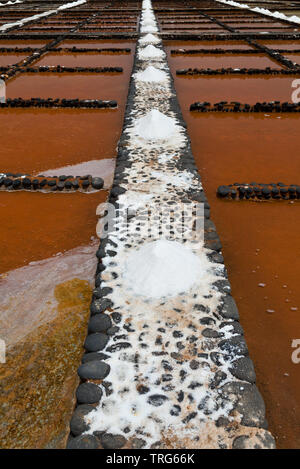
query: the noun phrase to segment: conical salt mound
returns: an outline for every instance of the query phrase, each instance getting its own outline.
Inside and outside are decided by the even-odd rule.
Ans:
[[[140,59],[153,59],[160,58],[164,57],[164,52],[160,49],[150,44],[151,45],[149,45],[140,51],[139,55]]]
[[[143,117],[138,120],[135,126],[135,131],[138,135],[140,137],[146,140],[166,140],[172,137],[178,130],[174,119],[167,116],[155,109],[153,109]]]
[[[145,70],[136,74],[136,78],[138,81],[155,83],[159,83],[167,80],[167,74],[164,72],[152,66],[148,66]]]
[[[156,25],[155,21],[149,18],[145,18],[147,19],[143,19],[142,22],[142,26],[151,26],[155,27]]]
[[[150,298],[158,298],[174,296],[187,291],[198,282],[200,278],[204,276],[206,270],[202,265],[200,258],[195,255],[191,250],[182,244],[175,241],[169,241],[163,239],[146,244],[137,251],[130,254],[127,260],[124,271],[124,280],[127,286],[133,290],[134,294],[144,296]]]
[[[150,34],[146,34],[143,38],[141,38],[139,42],[141,46],[142,45],[157,44],[161,41],[160,40],[157,36],[153,36],[155,35],[148,33]]]
[[[151,20],[155,20],[155,16],[152,12],[148,11],[145,11],[142,15],[142,20],[151,19]]]
[[[154,33],[158,32],[158,30],[156,26],[143,26],[142,24],[141,28],[141,32],[144,33]]]

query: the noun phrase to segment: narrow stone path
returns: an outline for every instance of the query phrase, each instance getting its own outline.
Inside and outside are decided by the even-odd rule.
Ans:
[[[78,372],[82,381],[77,390],[77,406],[71,420],[68,448],[273,448],[276,444],[267,429],[264,402],[255,384],[255,371],[249,356],[223,260],[220,243],[194,161],[185,124],[183,120],[150,0],[144,0],[138,41],[123,130],[119,145],[114,184],[110,194],[110,201],[116,209],[113,226],[108,222],[109,232],[106,238],[107,216],[99,224],[99,233],[102,225],[102,239],[98,254],[99,261],[83,360]]]

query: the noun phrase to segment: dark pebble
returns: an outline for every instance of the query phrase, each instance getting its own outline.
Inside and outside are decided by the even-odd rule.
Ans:
[[[95,379],[99,380],[103,379],[109,374],[110,370],[110,366],[106,363],[101,361],[95,360],[91,361],[89,361],[79,366],[78,370],[78,374],[80,378],[85,379]]]
[[[91,404],[99,402],[103,394],[101,389],[96,384],[88,382],[84,383],[83,383],[77,388],[76,392],[76,396],[77,400],[80,404]]]
[[[92,178],[92,186],[93,188],[98,190],[103,188],[104,184],[104,183],[103,179],[99,177],[94,177],[96,178]]]
[[[168,399],[167,397],[163,395],[156,394],[148,397],[147,402],[152,405],[156,407],[162,406],[164,402]]]
[[[230,193],[231,191],[229,187],[227,186],[219,186],[217,190],[217,194],[218,196],[223,198],[227,197]]]
[[[120,435],[114,435],[107,433],[106,433],[102,435],[101,439],[101,443],[104,449],[117,449],[121,448],[125,445],[127,440],[124,436]]]
[[[109,358],[109,356],[101,352],[91,352],[89,353],[85,353],[82,358],[82,363],[85,363],[91,361],[98,360],[100,361]]]
[[[85,421],[84,417],[94,409],[94,407],[90,405],[84,404],[83,405],[79,405],[75,410],[73,414],[71,419],[70,426],[71,433],[75,436],[77,436],[81,434],[89,429],[89,424]]]
[[[92,352],[99,351],[104,349],[108,342],[108,337],[106,334],[100,333],[93,333],[89,335],[88,336],[85,341],[84,346],[87,351]]]
[[[91,314],[94,315],[99,313],[103,313],[106,309],[111,308],[113,304],[110,299],[105,298],[101,298],[99,299],[93,300],[93,301],[90,307]]]
[[[92,435],[80,435],[74,438],[70,438],[67,445],[67,449],[98,449],[99,445],[99,443],[96,437]]]
[[[88,328],[89,332],[104,332],[112,326],[112,323],[110,318],[107,314],[99,313],[101,314],[96,314],[91,317],[89,323]]]

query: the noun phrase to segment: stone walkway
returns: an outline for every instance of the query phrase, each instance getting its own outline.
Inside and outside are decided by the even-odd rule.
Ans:
[[[150,1],[144,0],[140,31],[122,136],[119,143],[117,165],[110,201],[116,207],[115,222],[105,238],[106,217],[97,224],[103,238],[97,254],[99,259],[88,334],[85,343],[86,352],[78,372],[82,381],[77,390],[77,405],[70,424],[71,432],[67,448],[275,448],[274,439],[267,430],[264,402],[255,384],[255,373],[248,352],[235,303],[231,295],[219,239],[210,216],[209,208],[191,151],[189,139],[177,100],[172,79]],[[125,212],[130,216],[126,219],[122,217]]]

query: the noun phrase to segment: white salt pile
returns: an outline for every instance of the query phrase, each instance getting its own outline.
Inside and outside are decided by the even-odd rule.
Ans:
[[[140,137],[146,140],[164,140],[168,139],[177,133],[178,133],[178,129],[176,123],[174,119],[167,116],[155,109],[153,109],[142,118],[138,119],[134,127],[135,133]]]
[[[206,273],[206,261],[203,265],[199,257],[194,254],[189,248],[178,242],[162,239],[144,245],[143,247],[129,255],[125,265],[124,280],[128,287],[131,288],[136,295],[141,295],[150,298],[158,298],[175,296],[182,292],[190,290]]]
[[[145,26],[154,26],[155,28],[156,24],[155,21],[153,19],[149,18],[146,18],[142,20],[142,25]]]
[[[144,33],[154,33],[158,32],[158,30],[156,26],[143,26],[142,24],[141,28],[141,32]]]
[[[144,0],[142,6],[143,10],[152,9],[152,6],[151,1],[148,1]]]
[[[152,34],[149,33],[139,40],[140,45],[157,44],[160,42],[160,39]]]
[[[142,15],[142,20],[145,21],[143,20],[147,19],[155,20],[155,15],[149,10],[145,11]]]
[[[163,82],[167,80],[167,74],[164,72],[152,66],[148,66],[145,70],[136,74],[136,79],[139,81],[145,82],[158,83]]]
[[[163,58],[165,55],[165,53],[160,49],[150,44],[139,52],[139,58],[143,60],[144,59],[150,59]]]

